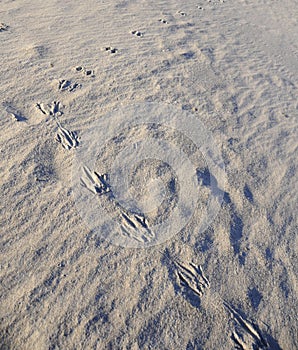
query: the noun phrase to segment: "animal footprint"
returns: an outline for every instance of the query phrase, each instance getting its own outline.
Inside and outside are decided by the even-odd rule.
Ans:
[[[159,23],[160,22],[164,24],[168,24],[168,22],[164,19],[159,19]]]
[[[118,49],[117,48],[109,47],[105,47],[105,51],[110,52],[112,54],[113,54],[117,53]]]
[[[132,31],[131,33],[136,36],[140,37],[144,36],[142,35],[144,34],[139,31]]]
[[[186,13],[182,11],[178,11],[178,15],[179,14],[182,16],[186,16],[187,14]]]
[[[78,72],[80,72],[89,77],[93,77],[95,76],[94,71],[90,69],[86,69],[85,67],[81,66],[77,66],[76,68],[75,66],[75,71]]]
[[[81,178],[81,185],[86,188],[93,193],[98,194],[100,195],[105,194],[111,191],[111,188],[107,181],[108,181],[108,178],[106,174],[102,175],[94,171],[94,172],[90,170],[87,166],[83,166],[83,175]]]
[[[84,71],[84,67],[80,66],[76,66],[78,67],[75,67],[75,71],[78,72],[83,72]]]
[[[79,143],[79,139],[77,133],[75,132],[70,131],[66,129],[59,123],[57,123],[58,125],[58,132],[55,140],[62,145],[62,147],[68,150],[78,147]]]
[[[228,303],[224,301],[223,304],[227,310],[231,313],[231,315],[234,320],[236,325],[236,329],[232,333],[231,338],[239,349],[246,350],[250,349],[269,350],[269,345],[255,325],[249,321],[237,311],[233,306]]]
[[[145,216],[138,214],[127,212],[122,210],[121,219],[121,224],[122,234],[127,237],[134,239],[142,243],[150,242],[155,236],[155,235],[150,229],[148,226]]]
[[[206,2],[210,3],[211,4],[216,5],[222,3],[226,2],[224,1],[226,0],[207,0]]]
[[[56,116],[60,116],[64,113],[61,110],[61,105],[60,101],[54,101],[50,104],[48,104],[46,105],[42,103],[37,103],[35,107],[45,115],[48,116],[58,117]]]
[[[71,81],[62,79],[63,80],[59,80],[59,84],[58,89],[61,91],[67,91],[71,92],[81,87],[81,85],[77,83],[71,83]]]
[[[8,31],[9,27],[9,26],[3,23],[0,23],[0,32]]]
[[[178,262],[175,262],[176,266],[178,267],[177,272],[180,284],[182,287],[190,290],[197,295],[197,296],[202,297],[203,294],[205,289],[210,287],[210,284],[208,279],[206,278],[200,265],[196,266],[195,264],[191,263],[187,264],[186,266]]]

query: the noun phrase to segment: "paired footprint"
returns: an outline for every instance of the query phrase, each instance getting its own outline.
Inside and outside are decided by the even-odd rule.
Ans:
[[[136,36],[138,37],[142,37],[144,34],[142,32],[138,31],[132,31],[131,33]]]
[[[104,49],[105,51],[111,53],[109,54],[114,54],[118,52],[118,49],[117,48],[109,47],[105,47]]]
[[[158,21],[164,24],[168,24],[168,22],[164,19],[159,19]]]
[[[76,68],[75,66],[75,71],[78,72],[79,72],[86,76],[90,77],[94,77],[95,75],[94,76],[94,71],[90,69],[86,69],[85,67],[81,66],[77,66]]]
[[[206,2],[212,5],[212,4],[216,4],[223,3],[226,1],[224,0],[205,0],[205,2]],[[203,10],[204,10],[204,7],[200,5],[198,5],[198,9]]]

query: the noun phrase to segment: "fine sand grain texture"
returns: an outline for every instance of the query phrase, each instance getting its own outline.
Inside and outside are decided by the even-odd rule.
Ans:
[[[185,0],[88,0],[84,1],[0,0],[0,279],[0,350],[68,350],[89,349],[133,350],[298,349],[297,223],[298,89],[298,4],[296,0]],[[76,159],[86,145],[91,126],[106,121],[107,135],[129,117],[123,111],[136,104],[142,122],[152,106],[167,106],[183,117],[189,115],[200,121],[209,132],[225,165],[225,182],[208,166],[208,154],[202,156],[194,140],[159,125],[126,129],[107,143],[95,135],[93,140],[99,148],[93,164],[83,164],[77,184],[84,195],[99,206],[87,223],[77,205],[78,199],[73,172]],[[131,192],[150,213],[133,212],[119,203],[109,170],[114,158],[122,164],[132,162]],[[181,198],[196,199],[197,207],[191,219],[177,232],[168,232],[169,239],[159,242],[153,226],[170,219]],[[195,190],[188,191],[183,184],[192,178],[185,163],[173,156],[177,169],[173,169],[163,158],[164,142],[182,150],[195,166]],[[210,196],[220,209],[203,231],[199,228]],[[149,155],[155,141],[159,142],[159,160],[152,150],[152,157],[133,164],[132,149],[139,149]],[[110,226],[95,227],[96,217],[104,218],[109,214],[122,231],[121,240]],[[181,219],[187,216],[188,208],[183,206]],[[146,148],[137,146],[146,138]],[[126,152],[126,157],[117,157],[120,151]],[[162,203],[158,209],[152,207],[155,202]],[[177,216],[172,227],[179,227]],[[109,118],[118,122],[109,125]]]

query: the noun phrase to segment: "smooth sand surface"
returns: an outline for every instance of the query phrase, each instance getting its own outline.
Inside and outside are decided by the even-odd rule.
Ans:
[[[195,349],[298,349],[297,300],[297,162],[298,6],[296,0],[270,0],[180,1],[176,0],[132,1],[91,0],[81,1],[1,0],[0,7],[0,184],[1,250],[0,261],[0,348],[21,350],[66,349],[188,350]],[[92,230],[81,217],[75,202],[72,173],[75,156],[84,145],[84,135],[90,126],[113,111],[136,103],[145,105],[152,102],[170,106],[198,118],[210,132],[224,162],[227,180],[224,187],[218,186],[217,191],[223,195],[221,209],[205,231],[199,232],[196,217],[166,242],[141,249],[118,246],[102,238],[99,230]],[[84,184],[96,194],[108,191],[109,185],[103,169],[96,169],[97,177],[86,168]],[[198,159],[198,196],[203,206],[212,191],[206,177],[211,176]],[[136,169],[136,181],[149,183],[150,177],[158,163],[153,162]],[[161,184],[154,181],[148,191],[141,192],[144,204],[151,195],[158,199]],[[128,143],[147,135],[144,129],[135,134],[128,132],[125,137]],[[170,212],[180,189],[178,180],[171,201],[162,204]],[[104,151],[105,160],[112,156],[114,148],[109,144]],[[173,174],[169,168],[161,180],[170,182]],[[141,222],[144,218],[129,217],[125,222]]]

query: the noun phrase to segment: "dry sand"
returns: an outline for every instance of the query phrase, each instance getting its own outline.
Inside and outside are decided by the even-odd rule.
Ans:
[[[298,5],[296,0],[229,0],[221,1],[211,0],[99,1],[92,0],[82,1],[1,0],[0,7],[0,120],[1,230],[0,349],[132,349],[184,350],[199,349],[298,349],[297,298],[297,125]],[[199,232],[195,219],[167,241],[144,249],[121,247],[103,239],[99,231],[90,229],[77,210],[72,183],[72,169],[75,156],[84,142],[84,134],[92,124],[112,111],[137,103],[145,104],[152,102],[175,107],[200,119],[211,133],[224,161],[227,180],[225,187],[219,189],[224,196],[221,210],[205,232]],[[211,190],[207,182],[201,179],[198,184],[202,201]],[[101,176],[100,189],[106,190]],[[199,166],[198,174],[205,174]]]

